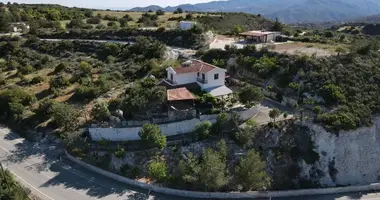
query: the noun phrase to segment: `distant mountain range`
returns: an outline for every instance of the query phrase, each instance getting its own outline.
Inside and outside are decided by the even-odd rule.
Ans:
[[[351,19],[380,14],[380,0],[229,0],[227,1],[214,1],[206,3],[192,4],[184,4],[172,7],[162,7],[154,5],[146,7],[140,7],[132,8],[131,11],[144,11],[161,9],[168,12],[174,11],[179,7],[187,11],[212,12],[243,12],[253,14],[260,14],[266,17],[273,19],[277,18],[281,21],[287,23],[315,22],[336,21],[343,21]]]
[[[380,13],[379,15],[375,15],[363,17],[353,20],[352,21],[352,22],[365,23],[380,23]]]

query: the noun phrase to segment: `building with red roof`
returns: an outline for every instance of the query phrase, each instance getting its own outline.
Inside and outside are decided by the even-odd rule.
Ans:
[[[167,73],[167,78],[165,82],[175,88],[195,83],[198,84],[201,89],[207,92],[210,91],[215,91],[209,93],[217,97],[223,97],[232,93],[232,90],[231,90],[225,86],[226,70],[204,62],[196,59],[192,59],[185,62],[181,65],[176,67],[170,67],[166,69]]]

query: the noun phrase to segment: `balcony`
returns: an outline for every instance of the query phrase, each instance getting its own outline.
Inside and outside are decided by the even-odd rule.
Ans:
[[[199,78],[197,78],[197,81],[202,84],[206,84],[209,82],[207,80]]]

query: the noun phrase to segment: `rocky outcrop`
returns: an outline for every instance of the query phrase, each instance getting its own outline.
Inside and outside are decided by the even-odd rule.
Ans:
[[[320,156],[318,161],[313,165],[302,164],[302,174],[307,175],[311,167],[316,168],[324,172],[318,181],[321,184],[325,186],[350,185],[359,185],[372,183],[380,181],[380,117],[375,117],[373,120],[373,126],[369,127],[365,127],[351,131],[342,131],[338,134],[334,134],[327,131],[319,125],[311,124],[305,124],[310,130],[310,135],[315,147],[315,151],[319,153]]]
[[[274,128],[265,127],[255,138],[255,149],[261,152],[263,156],[267,161],[268,171],[272,177],[274,189],[291,189],[325,187],[357,185],[362,185],[379,182],[380,180],[380,117],[374,117],[372,127],[363,127],[359,129],[350,131],[342,131],[338,134],[329,132],[321,126],[310,122],[295,122],[289,121]]]

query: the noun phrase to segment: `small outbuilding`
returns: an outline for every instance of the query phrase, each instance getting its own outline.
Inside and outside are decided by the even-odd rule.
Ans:
[[[167,96],[168,106],[173,109],[178,110],[185,110],[191,108],[193,108],[195,104],[195,102],[194,102],[196,98],[194,96],[189,90],[184,87],[180,88],[172,89],[167,90]]]
[[[258,31],[247,31],[249,32],[245,32],[238,34],[242,37],[247,41],[255,43],[267,43],[272,41],[276,41],[276,38],[282,35],[281,34],[280,32]]]

